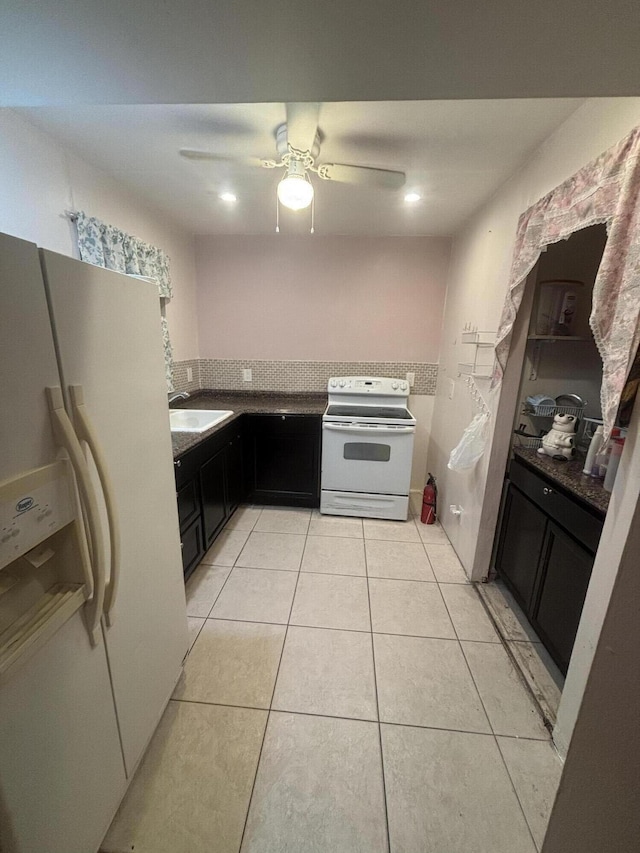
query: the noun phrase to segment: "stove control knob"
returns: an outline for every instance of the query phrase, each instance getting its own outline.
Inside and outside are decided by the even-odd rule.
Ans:
[[[332,379],[330,382],[330,386],[334,388],[337,387],[338,383],[336,379]]]
[[[398,388],[398,383],[397,381],[393,381],[392,384],[392,389],[395,390]]]
[[[400,386],[400,387],[402,391],[406,391],[408,386],[407,387],[407,383],[403,381]]]
[[[341,388],[345,387],[346,383],[344,379],[342,380],[340,380],[339,384]]]

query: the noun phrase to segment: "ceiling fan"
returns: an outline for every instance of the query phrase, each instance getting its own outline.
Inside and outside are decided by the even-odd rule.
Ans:
[[[384,189],[398,189],[406,182],[405,172],[352,165],[329,163],[316,163],[320,150],[322,138],[318,126],[320,103],[305,103],[295,104],[287,103],[286,108],[286,122],[278,126],[275,133],[276,141],[277,159],[253,157],[245,158],[236,158],[190,149],[180,149],[181,156],[193,160],[227,161],[232,160],[246,165],[269,169],[284,168],[287,172],[278,185],[277,196],[280,203],[294,211],[309,207],[315,192],[308,173],[316,173],[321,180],[370,186]]]

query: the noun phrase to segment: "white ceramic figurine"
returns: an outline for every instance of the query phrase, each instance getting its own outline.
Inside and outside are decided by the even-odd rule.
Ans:
[[[537,452],[541,455],[548,455],[554,458],[559,457],[565,459],[571,459],[575,452],[574,446],[574,442],[577,424],[577,420],[576,416],[559,413],[554,416],[553,427],[542,439],[542,445]]]

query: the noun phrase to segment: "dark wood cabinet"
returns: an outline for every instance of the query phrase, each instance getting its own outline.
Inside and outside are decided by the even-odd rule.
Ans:
[[[230,515],[243,500],[245,496],[244,451],[244,430],[237,428],[231,433],[226,449],[226,478],[227,508]]]
[[[511,487],[508,491],[504,508],[503,533],[499,558],[499,571],[502,576],[507,579],[519,603],[526,612],[530,610],[547,520],[546,516],[527,498],[517,488]]]
[[[202,513],[204,532],[205,547],[209,546],[213,541],[219,529],[224,522],[228,514],[225,484],[225,477],[226,445],[220,449],[208,460],[201,466],[199,478],[202,504]]]
[[[248,419],[246,436],[250,444],[249,454],[252,467],[249,484],[251,499],[257,503],[313,507],[319,506],[321,436],[321,417],[313,415],[250,415]]]
[[[231,514],[246,496],[243,449],[244,425],[241,418],[194,447],[174,462],[176,479],[176,487],[185,578],[193,571],[215,539]]]
[[[566,674],[603,525],[603,519],[588,511],[567,493],[516,460],[511,464],[495,567],[518,601],[561,671]]]
[[[560,668],[565,674],[568,667],[593,566],[594,556],[554,523],[548,522],[541,563],[539,589],[534,611],[535,627]]]
[[[257,503],[315,507],[319,505],[321,426],[321,416],[280,415],[244,415],[195,446],[175,461],[176,488],[185,578],[193,571],[239,504],[248,498]]]
[[[189,576],[199,563],[205,551],[202,529],[202,521],[199,515],[194,521],[183,529],[180,534],[181,540],[183,568],[185,578]]]

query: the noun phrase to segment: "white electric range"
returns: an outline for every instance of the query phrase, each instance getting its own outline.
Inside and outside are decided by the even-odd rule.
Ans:
[[[410,483],[416,420],[406,406],[410,388],[405,380],[375,377],[333,377],[328,382],[328,406],[323,416],[322,435],[321,513],[337,515],[406,520],[408,516]]]

